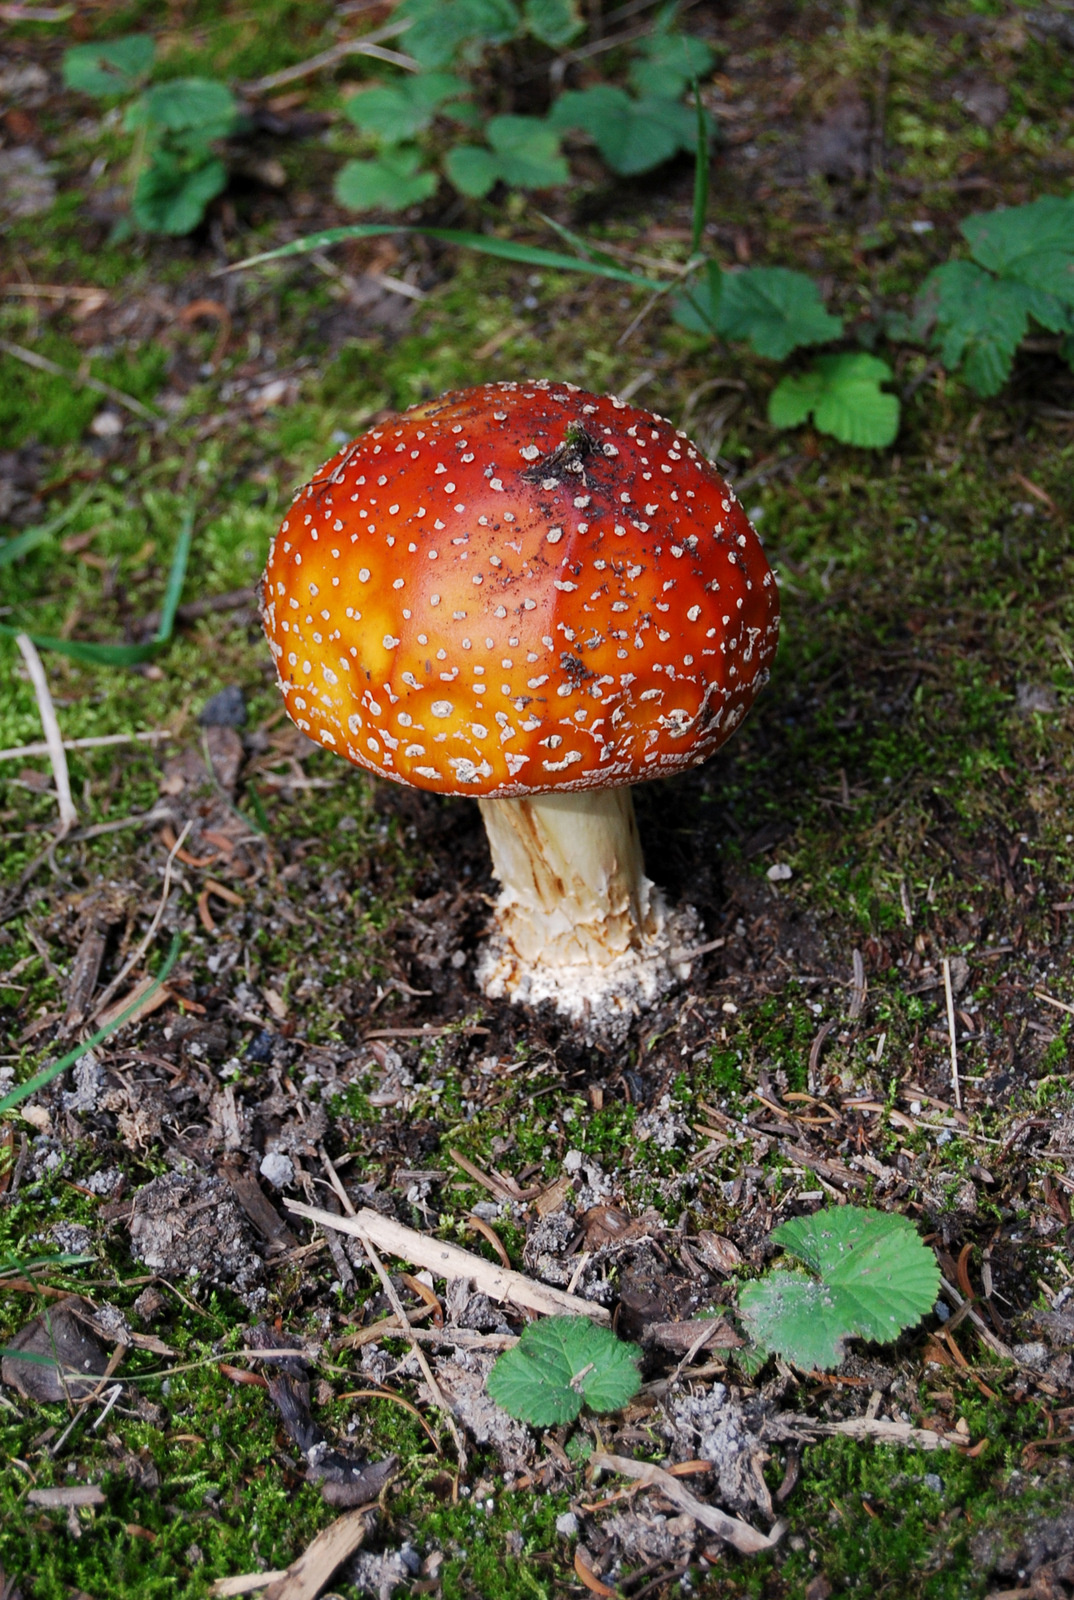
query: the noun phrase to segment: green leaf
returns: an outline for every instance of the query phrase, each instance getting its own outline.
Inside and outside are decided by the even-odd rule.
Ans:
[[[242,270],[269,262],[324,249],[346,240],[412,232],[490,256],[550,270],[568,270],[601,277],[650,292],[663,292],[668,284],[596,259],[575,258],[562,253],[519,243],[513,240],[462,230],[431,228],[409,228],[401,224],[375,223],[350,225],[316,232],[273,250],[260,253],[228,268],[228,272]]]
[[[554,50],[565,46],[581,32],[584,25],[581,20],[574,0],[524,0],[523,17],[527,31]]]
[[[1022,207],[1004,208],[965,219],[961,226],[976,261],[1001,277],[1056,297],[1066,305],[1074,306],[1074,196],[1063,197],[1043,197]]]
[[[137,34],[98,43],[76,45],[65,51],[62,62],[62,73],[65,86],[76,91],[97,96],[117,95],[130,92],[152,66],[155,50],[154,40],[147,35]]]
[[[949,262],[931,272],[922,288],[922,297],[935,308],[936,338],[944,365],[952,371],[964,361],[966,380],[977,393],[985,397],[997,393],[1008,378],[1018,345],[1026,333],[1033,294],[1022,285],[995,277],[970,261]]]
[[[619,1410],[632,1398],[641,1384],[636,1364],[641,1353],[584,1317],[554,1316],[527,1325],[517,1345],[500,1357],[489,1374],[487,1385],[491,1397],[514,1417],[539,1427],[572,1421],[581,1411],[583,1402],[596,1412]]]
[[[177,137],[185,150],[195,146],[203,148],[233,132],[237,117],[237,104],[230,90],[224,84],[208,79],[189,77],[175,79],[149,89],[129,108],[126,121],[128,127],[148,126],[151,130]]]
[[[774,427],[785,428],[799,426],[812,413],[817,430],[850,445],[867,448],[884,448],[892,444],[898,432],[900,409],[898,397],[881,391],[880,385],[894,377],[889,366],[878,358],[861,352],[819,357],[808,372],[783,378],[769,397],[768,418]]]
[[[807,1367],[832,1368],[842,1360],[846,1338],[855,1336],[888,1343],[932,1309],[939,1287],[939,1271],[933,1254],[923,1245],[913,1225],[902,1215],[845,1205],[785,1223],[772,1234],[773,1241],[804,1263],[816,1276],[780,1269],[742,1288],[738,1301],[741,1318],[757,1345]]]
[[[513,187],[539,189],[565,184],[570,178],[569,168],[560,153],[558,132],[540,118],[506,115],[491,119],[486,127],[486,137],[495,152],[500,176]]]
[[[137,225],[149,232],[178,236],[188,234],[199,225],[210,202],[227,186],[227,171],[223,161],[212,159],[194,166],[161,149],[139,176],[134,191],[132,209]]]
[[[548,116],[549,123],[558,130],[578,129],[590,135],[611,170],[623,175],[637,174],[655,168],[682,150],[693,150],[696,137],[696,122],[694,110],[670,100],[652,98],[634,99],[619,87],[605,84],[563,94],[553,105]]]
[[[48,1066],[29,1080],[12,1090],[0,1100],[0,1115],[9,1111],[52,1081],[122,1026],[138,1010],[144,1005],[145,1000],[158,991],[174,967],[181,945],[181,934],[176,932],[173,936],[164,964],[150,987],[127,1007],[110,1023],[100,1029],[66,1055]]]
[[[391,85],[383,85],[360,91],[344,102],[344,114],[363,131],[377,136],[389,144],[401,143],[413,138],[430,125],[440,107],[447,101],[463,99],[468,94],[468,85],[454,74],[431,72],[418,74]]]
[[[464,193],[477,197],[487,194],[498,179],[518,188],[548,188],[569,182],[569,170],[559,151],[559,134],[540,118],[503,116],[491,119],[484,130],[492,151],[473,146],[456,147],[445,159],[445,169],[452,182]]]
[[[826,312],[816,283],[808,275],[780,267],[760,267],[724,274],[714,318],[716,330],[731,339],[746,339],[760,356],[782,361],[796,348],[829,342],[842,334],[842,320]]]
[[[639,53],[631,67],[629,77],[632,86],[643,98],[679,100],[690,84],[708,71],[714,59],[713,51],[705,41],[695,36],[657,29],[638,44]]]
[[[488,48],[505,44],[521,31],[522,19],[512,0],[403,0],[393,14],[400,20],[411,20],[413,24],[405,36],[406,47],[424,69],[447,67],[458,57],[475,61]]]
[[[474,199],[484,198],[493,188],[500,175],[498,162],[492,152],[482,147],[469,145],[459,145],[450,150],[444,159],[444,169],[449,181],[462,193]]]
[[[369,160],[351,160],[342,167],[336,177],[334,187],[335,198],[343,205],[356,210],[378,209],[399,210],[429,198],[436,191],[437,179],[435,172],[422,168],[422,154],[417,148],[406,146],[386,148],[378,158]]]

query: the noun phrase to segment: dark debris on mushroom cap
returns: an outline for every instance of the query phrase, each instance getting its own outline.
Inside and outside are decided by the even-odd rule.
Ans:
[[[444,793],[505,796],[626,784],[667,774],[706,759],[738,726],[767,676],[779,632],[777,587],[756,535],[731,489],[691,442],[665,420],[620,401],[542,380],[467,388],[388,418],[341,450],[298,495],[270,550],[263,588],[263,618],[289,714],[311,738],[382,777]]]

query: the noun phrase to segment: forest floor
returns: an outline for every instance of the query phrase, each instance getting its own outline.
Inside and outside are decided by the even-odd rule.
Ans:
[[[0,1450],[0,1594],[34,1600],[195,1598],[225,1577],[285,1568],[340,1514],[352,1462],[378,1513],[332,1590],[517,1600],[571,1594],[820,1600],[843,1595],[1051,1599],[1074,1594],[1074,1235],[1074,553],[1074,377],[1047,343],[1024,350],[1003,393],[982,402],[919,349],[892,355],[904,424],[891,451],[860,451],[764,421],[775,366],[683,333],[659,306],[622,338],[643,300],[616,284],[466,255],[416,236],[360,243],[221,277],[220,267],[346,217],[330,200],[340,150],[337,82],[314,78],[235,145],[231,186],[190,239],[114,241],[127,136],[62,85],[57,27],[24,21],[0,43],[0,159],[25,150],[49,208],[6,219],[0,335],[58,365],[60,376],[0,353],[1,512],[8,534],[52,523],[54,532],[0,574],[0,622],[68,640],[138,643],[152,636],[183,515],[193,514],[193,551],[172,643],[141,666],[99,666],[42,653],[64,738],[122,740],[68,751],[77,821],[62,840],[36,697],[11,636],[0,637],[0,1095],[76,1046],[108,1005],[129,1005],[179,933],[179,960],[148,1008],[0,1123]],[[471,977],[495,888],[476,806],[379,783],[312,746],[285,720],[252,589],[293,488],[370,419],[458,385],[524,374],[630,395],[682,426],[728,470],[782,583],[784,636],[771,684],[732,743],[706,766],[636,794],[646,861],[673,901],[695,905],[712,948],[621,1045],[589,1046],[554,1016],[484,999]],[[1074,174],[1074,25],[1061,5],[743,3],[690,11],[721,57],[704,95],[720,127],[706,244],[726,261],[809,270],[849,324],[906,306],[928,268],[957,252],[964,215],[1068,191]],[[459,1425],[467,1466],[406,1341],[368,1330],[393,1310],[366,1256],[286,1211],[288,1197],[329,1209],[363,1207],[605,1304],[643,1352],[643,1388],[625,1412],[540,1431],[511,1422],[483,1394],[488,1364],[520,1319],[441,1280],[392,1279]],[[935,1251],[946,1284],[938,1312],[888,1346],[855,1346],[835,1374],[772,1362],[748,1377],[728,1348],[692,1350],[674,1323],[734,1313],[737,1284],[766,1267],[777,1223],[843,1201],[905,1212]],[[235,83],[312,55],[324,44],[331,7],[256,3],[171,8],[162,46]],[[690,239],[691,163],[624,185],[579,158],[580,183],[541,204],[586,236],[642,257],[683,260]],[[783,1538],[760,1554],[740,1555],[657,1491],[592,1472],[590,1448],[685,1468],[691,1493]],[[426,205],[421,220],[555,245],[534,204],[511,194],[501,206]],[[53,1369],[9,1353],[62,1335],[96,1377],[91,1396],[56,1393]],[[269,1341],[306,1352],[287,1380],[246,1352]],[[87,372],[167,419],[161,428],[81,383]],[[108,32],[157,27],[159,8],[128,6]],[[305,1452],[321,1438],[344,1466],[319,1480]]]

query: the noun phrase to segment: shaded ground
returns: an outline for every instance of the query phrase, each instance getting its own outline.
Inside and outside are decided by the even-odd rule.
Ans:
[[[892,454],[852,453],[808,432],[777,436],[762,421],[772,368],[688,338],[656,312],[617,344],[637,306],[614,287],[447,255],[422,241],[375,244],[222,280],[218,265],[338,218],[326,196],[343,144],[300,123],[250,134],[243,175],[191,241],[111,246],[122,138],[58,89],[58,45],[25,26],[5,39],[3,73],[36,68],[37,84],[4,91],[5,145],[54,162],[56,207],[10,225],[2,336],[155,404],[170,420],[159,433],[98,395],[4,358],[2,510],[11,532],[70,511],[54,538],[4,574],[3,619],[69,638],[140,641],[152,632],[182,507],[194,499],[197,537],[179,633],[166,655],[139,670],[91,669],[48,654],[49,681],[66,738],[151,732],[154,740],[70,753],[80,828],[50,853],[56,807],[46,760],[26,754],[0,764],[4,866],[0,1082],[19,1081],[75,1044],[160,904],[166,863],[185,827],[148,971],[175,930],[184,938],[165,1004],[125,1028],[3,1126],[1,1318],[7,1343],[61,1283],[86,1297],[101,1372],[115,1344],[127,1347],[113,1409],[3,1388],[3,1569],[26,1596],[206,1594],[213,1578],[288,1564],[339,1506],[307,1475],[314,1432],[350,1460],[400,1460],[368,1548],[335,1587],[464,1596],[583,1594],[587,1572],[616,1593],[770,1597],[1068,1595],[1074,1590],[1070,1513],[1074,974],[1074,576],[1069,527],[1074,380],[1049,347],[1026,352],[1000,398],[979,403],[917,350],[897,351],[905,424]],[[722,942],[620,1050],[585,1049],[552,1018],[485,1002],[469,981],[494,885],[475,807],[378,785],[316,751],[284,721],[249,592],[292,486],[381,408],[524,369],[638,395],[726,461],[781,576],[786,638],[771,687],[734,743],[708,767],[637,794],[649,870]],[[999,5],[862,9],[746,5],[694,10],[691,23],[726,48],[707,95],[727,138],[714,174],[711,236],[724,258],[805,267],[848,319],[901,305],[971,211],[1069,190],[1074,161],[1069,14]],[[349,1198],[494,1258],[474,1215],[522,1270],[604,1301],[646,1353],[642,1396],[598,1431],[604,1449],[665,1462],[714,1461],[687,1479],[693,1492],[764,1527],[778,1511],[790,1526],[773,1554],[737,1557],[658,1497],[587,1481],[578,1441],[597,1442],[593,1425],[534,1434],[476,1414],[494,1336],[518,1325],[452,1291],[447,1319],[474,1336],[429,1352],[468,1429],[468,1475],[404,1345],[362,1333],[391,1309],[365,1258],[283,1216],[285,1194],[334,1208],[333,1169]],[[733,1305],[736,1277],[764,1266],[776,1222],[840,1197],[907,1211],[935,1247],[948,1286],[944,1310],[889,1349],[859,1348],[833,1378],[770,1365],[750,1383],[722,1349],[688,1353],[662,1325]],[[582,156],[563,220],[639,253],[675,257],[688,235],[692,173],[669,169],[631,191],[600,181]],[[279,10],[254,29],[239,11],[190,31],[192,63],[244,79],[281,64]],[[270,1396],[232,1356],[265,1329],[309,1351],[307,1402]],[[11,641],[0,639],[0,745],[16,749],[41,738],[34,698]],[[952,1444],[930,1453],[815,1431],[854,1418],[924,1427]],[[52,1510],[28,1491],[103,1484],[104,1504]],[[951,976],[962,1109],[953,1096],[943,961]],[[317,50],[328,8],[306,7],[295,58]],[[28,1260],[59,1249],[91,1260],[31,1278]],[[292,115],[328,116],[335,94],[323,84]],[[284,184],[259,182],[253,161],[282,162]],[[417,1320],[422,1287],[395,1280]]]

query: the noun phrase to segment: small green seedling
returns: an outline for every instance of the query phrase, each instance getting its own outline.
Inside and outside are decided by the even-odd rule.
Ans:
[[[900,1214],[847,1206],[822,1210],[809,1217],[793,1219],[775,1230],[771,1238],[812,1273],[778,1269],[741,1288],[738,1312],[759,1351],[779,1354],[803,1368],[832,1369],[843,1360],[845,1341],[852,1336],[887,1343],[921,1319],[935,1305],[940,1276],[934,1256],[921,1241],[912,1224]]]
[[[852,446],[884,449],[892,444],[899,430],[900,400],[880,387],[894,377],[891,369],[883,360],[860,351],[818,357],[808,371],[783,378],[769,396],[768,419],[777,428],[791,428],[804,423],[811,414],[817,430]]]
[[[842,320],[825,310],[816,282],[806,274],[781,267],[761,267],[726,273],[713,261],[697,284],[673,303],[673,316],[687,330],[747,341],[759,356],[780,362],[798,348],[823,344],[843,335]]]
[[[918,299],[915,320],[919,329],[933,323],[933,341],[949,371],[962,364],[967,384],[983,398],[997,393],[1009,377],[1016,350],[1032,324],[1063,337],[1062,355],[1074,365],[1074,197],[1051,196],[1024,205],[967,217],[960,226],[973,258],[945,263],[928,274]]]
[[[517,1344],[498,1359],[488,1376],[487,1389],[492,1398],[517,1420],[543,1427],[570,1422],[578,1416],[584,1404],[596,1412],[610,1412],[624,1407],[641,1386],[637,1365],[641,1351],[584,1317],[554,1316],[528,1325]]]
[[[154,62],[155,42],[147,35],[131,35],[103,43],[74,46],[63,57],[63,79],[69,88],[101,98],[134,94],[124,114],[124,128],[133,134],[131,215],[136,225],[148,232],[178,235],[189,233],[201,222],[208,204],[227,184],[227,169],[213,147],[236,129],[239,108],[230,90],[220,82],[196,77],[179,78],[147,88],[143,86]]]
[[[541,120],[533,117],[505,115],[491,119],[483,129],[490,148],[468,145],[457,146],[447,154],[444,165],[447,175],[458,191],[475,198],[483,198],[499,180],[519,189],[540,189],[566,184],[570,177],[569,169],[561,154],[559,134]]]
[[[648,35],[636,43],[630,74],[631,91],[606,83],[559,95],[544,118],[532,115],[487,115],[487,74],[478,72],[489,53],[508,45],[537,44],[555,52],[567,48],[586,26],[573,0],[403,0],[393,14],[407,28],[403,40],[416,72],[360,91],[345,103],[344,112],[376,150],[342,166],[335,182],[335,198],[350,209],[398,211],[431,197],[442,175],[461,193],[476,200],[487,196],[499,182],[524,191],[566,186],[572,176],[560,144],[566,133],[580,133],[592,140],[613,172],[628,176],[647,171],[694,146],[699,113],[682,104],[683,94],[711,65],[714,53],[704,41],[677,30],[675,4],[663,8]],[[451,123],[468,127],[485,141],[458,143]],[[700,113],[706,146],[712,131],[710,118]]]
[[[578,130],[590,137],[610,169],[620,175],[631,176],[648,171],[680,153],[693,151],[696,135],[695,110],[674,100],[631,96],[626,90],[611,84],[597,84],[585,89],[564,93],[553,105],[548,116],[549,125],[560,131]]]

